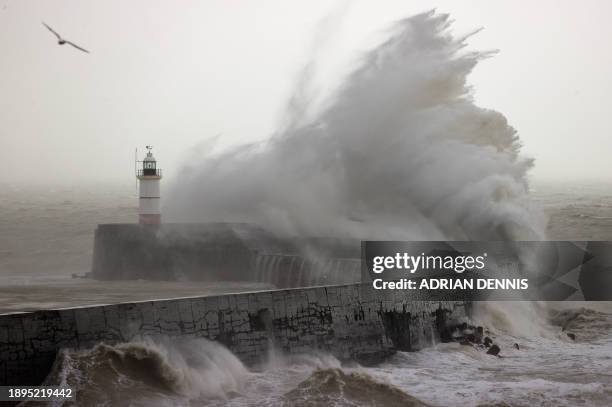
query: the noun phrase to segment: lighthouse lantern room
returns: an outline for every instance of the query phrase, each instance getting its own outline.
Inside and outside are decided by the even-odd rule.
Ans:
[[[162,177],[161,169],[157,168],[157,163],[152,153],[152,146],[146,146],[148,151],[142,162],[142,168],[137,168],[136,176],[139,181],[139,224],[161,224],[160,196],[160,181]]]

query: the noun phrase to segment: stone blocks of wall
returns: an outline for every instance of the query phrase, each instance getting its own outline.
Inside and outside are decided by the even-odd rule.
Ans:
[[[396,350],[418,350],[435,340],[441,309],[445,314],[465,315],[465,302],[413,301],[404,294],[374,291],[369,284],[346,285],[256,292],[216,296],[185,298],[0,315],[0,385],[32,385],[41,383],[51,368],[57,352],[62,348],[87,349],[101,342],[112,344],[136,340],[143,337],[203,337],[222,343],[246,363],[252,365],[264,360],[272,349],[286,353],[307,353],[316,350],[329,353],[343,360],[351,359],[366,364],[379,362]]]

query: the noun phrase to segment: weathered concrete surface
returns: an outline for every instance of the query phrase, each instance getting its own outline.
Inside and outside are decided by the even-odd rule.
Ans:
[[[330,353],[341,359],[352,359],[364,363],[377,363],[396,350],[417,350],[429,345],[435,338],[441,324],[451,315],[460,318],[466,315],[469,305],[462,302],[430,301],[409,301],[405,292],[387,292],[375,291],[368,285],[355,284],[351,285],[268,291],[217,296],[163,300],[0,315],[0,385],[18,384],[23,385],[41,383],[49,371],[57,353],[62,348],[87,349],[102,341],[111,344],[129,341],[144,336],[203,337],[223,343],[248,365],[264,359],[271,347],[289,353],[309,352],[315,349]]]
[[[208,223],[210,224],[174,224],[152,225],[126,224],[103,224],[98,226],[95,232],[92,271],[93,277],[102,280],[139,279],[162,280],[205,280],[246,281],[248,270],[252,269],[254,248],[248,245],[255,243],[264,244],[269,238],[268,234],[253,226],[245,224]],[[242,236],[243,232],[247,236],[257,236],[252,238]],[[272,248],[274,243],[269,243]]]
[[[157,225],[121,224],[99,224],[95,233],[92,273],[93,277],[100,280],[144,279],[153,280],[257,281],[275,284],[279,288],[319,285],[355,283],[360,279],[360,242],[356,240],[323,238],[296,239],[292,238],[280,238],[255,225],[244,223],[200,223],[170,224]]]

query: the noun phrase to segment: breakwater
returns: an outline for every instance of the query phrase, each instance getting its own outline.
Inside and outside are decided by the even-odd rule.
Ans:
[[[297,238],[279,237],[256,225],[245,223],[170,223],[159,225],[117,224],[101,224],[96,228],[92,264],[92,276],[99,280],[134,280],[139,279],[177,281],[246,281],[270,283],[279,288],[301,287],[321,285],[356,283],[360,281],[360,241],[349,239],[317,238]]]
[[[440,333],[450,322],[463,319],[469,315],[470,302],[444,301],[420,301],[416,298],[408,298],[405,292],[375,291],[367,284],[342,285],[254,292],[227,295],[160,300],[0,315],[0,385],[39,385],[50,371],[58,353],[63,349],[88,349],[101,342],[112,344],[131,341],[146,337],[203,337],[222,343],[247,364],[252,365],[264,360],[271,349],[287,353],[307,353],[316,350],[329,353],[342,360],[354,360],[364,364],[378,363],[397,350],[414,351],[430,345],[438,339]]]

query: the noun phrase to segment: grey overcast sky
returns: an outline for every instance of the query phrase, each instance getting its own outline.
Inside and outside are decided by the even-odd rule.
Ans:
[[[193,147],[220,133],[220,145],[251,141],[268,137],[278,122],[293,82],[312,49],[319,21],[341,10],[343,15],[326,40],[334,44],[324,57],[328,66],[320,86],[331,86],[358,51],[371,44],[391,21],[433,8],[451,14],[455,21],[454,32],[461,35],[482,26],[484,30],[470,40],[471,50],[500,49],[500,54],[481,63],[470,77],[478,104],[504,113],[523,139],[526,154],[536,158],[533,179],[611,178],[610,159],[612,152],[612,46],[611,1],[512,0],[416,1],[359,1],[335,4],[327,0],[291,1],[209,0],[205,1],[101,0],[0,0],[0,182],[69,184],[85,181],[133,182],[133,148],[153,144],[161,165],[170,177],[179,176],[180,161],[198,159]],[[54,37],[41,25],[43,20],[68,39],[92,51],[90,55],[56,43]]]

